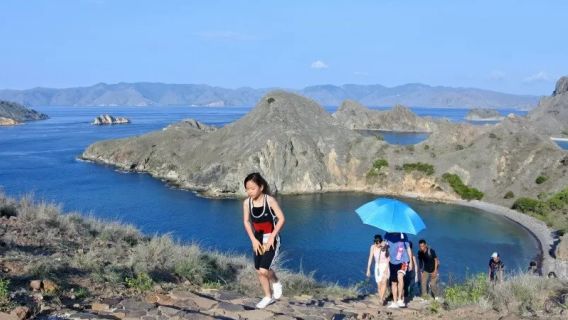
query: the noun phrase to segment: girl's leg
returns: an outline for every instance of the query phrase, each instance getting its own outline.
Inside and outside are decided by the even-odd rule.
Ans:
[[[386,279],[382,279],[378,284],[379,296],[380,303],[383,304],[385,300],[385,296],[386,288],[387,284]]]
[[[273,282],[274,284],[274,282],[278,282],[279,281],[275,273],[272,269],[270,269],[268,270],[269,276],[269,280]]]
[[[260,268],[257,272],[258,274],[260,283],[265,297],[271,297],[272,295],[270,287],[269,275],[269,271],[266,269]]]

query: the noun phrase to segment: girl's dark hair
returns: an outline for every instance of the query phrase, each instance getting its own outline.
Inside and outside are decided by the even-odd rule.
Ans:
[[[247,182],[252,181],[260,187],[262,187],[262,192],[265,194],[270,194],[270,188],[266,180],[262,177],[260,173],[256,172],[255,172],[248,175],[247,176],[244,180],[244,185],[246,189],[246,186]]]
[[[383,240],[382,236],[377,234],[377,235],[374,236],[374,242],[379,242],[379,243],[383,241]]]

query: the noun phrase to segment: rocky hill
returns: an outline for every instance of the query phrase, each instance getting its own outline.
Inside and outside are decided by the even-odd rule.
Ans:
[[[313,192],[340,190],[378,190],[390,193],[414,192],[427,196],[455,196],[452,189],[442,183],[441,176],[447,172],[458,173],[465,182],[486,192],[486,199],[501,204],[510,205],[512,200],[504,199],[503,195],[511,189],[521,195],[534,196],[543,191],[559,191],[566,175],[562,161],[566,155],[546,138],[529,130],[530,122],[520,118],[512,118],[492,127],[477,127],[465,124],[458,125],[445,121],[431,121],[433,133],[429,139],[413,147],[396,146],[368,137],[364,137],[342,125],[313,101],[291,93],[276,91],[266,95],[250,113],[238,121],[210,133],[191,126],[181,131],[167,130],[133,138],[100,142],[90,146],[81,156],[86,159],[115,165],[128,170],[145,171],[189,189],[195,189],[213,195],[242,194],[241,180],[248,172],[261,170],[272,183],[275,190],[282,193]],[[435,174],[425,176],[413,175],[411,170],[397,170],[405,164],[419,162],[430,164],[435,170]],[[390,163],[377,183],[369,180],[367,175],[374,161],[382,157]],[[545,186],[531,184],[541,173],[551,177]]]
[[[556,136],[556,137],[568,134],[568,77],[563,77],[558,80],[552,96],[544,98],[539,102],[538,107],[531,111],[528,116],[536,131],[547,136]]]
[[[504,117],[496,110],[492,109],[474,108],[469,111],[465,118],[466,120],[471,121],[499,121],[503,119]]]
[[[67,88],[62,89],[38,88],[23,90],[0,90],[0,98],[31,105],[50,106],[144,106],[155,105],[160,106],[177,105],[220,106],[252,106],[270,90],[268,89],[243,88],[231,89],[198,84],[129,83],[108,84],[100,83],[89,87]],[[360,85],[348,84],[343,86],[326,85],[312,86],[297,90],[288,90],[315,100],[325,106],[337,106],[347,99],[355,100],[367,105],[382,106],[401,104],[412,106],[447,107],[466,108],[476,105],[492,108],[504,107],[533,108],[539,100],[537,96],[514,95],[485,90],[470,88],[435,87],[421,84],[409,84],[392,87],[377,85]]]
[[[355,101],[349,100],[345,100],[341,105],[339,109],[333,115],[337,120],[348,128],[353,129],[371,129],[389,131],[416,132],[432,132],[431,122],[426,119],[420,118],[409,109],[401,105],[397,105],[390,110],[386,111],[374,111],[367,108]]]
[[[47,119],[49,117],[47,115],[40,113],[32,109],[29,109],[22,105],[17,103],[1,100],[0,101],[0,119],[2,119],[2,123],[9,124],[17,124],[22,122]]]

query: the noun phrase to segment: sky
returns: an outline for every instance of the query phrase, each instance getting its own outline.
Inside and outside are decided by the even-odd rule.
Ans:
[[[473,87],[519,94],[549,95],[559,77],[568,74],[568,44],[565,33],[568,16],[568,1],[476,0],[407,0],[334,1],[330,0],[243,1],[137,0],[1,0],[0,5],[0,89],[24,89],[36,87],[65,87],[88,86],[98,83],[136,82],[197,83],[232,88],[248,86],[258,88],[268,87],[297,88],[320,84],[379,84],[390,86],[412,83],[458,87]]]

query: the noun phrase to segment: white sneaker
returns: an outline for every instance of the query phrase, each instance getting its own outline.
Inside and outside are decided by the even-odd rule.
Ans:
[[[280,299],[282,295],[282,285],[280,282],[276,282],[272,284],[273,295],[273,299]]]
[[[274,299],[273,299],[269,297],[264,297],[260,302],[256,304],[256,308],[261,309],[263,309],[269,305],[274,302]]]
[[[400,300],[396,303],[398,307],[402,308],[406,307],[406,306],[403,300]]]
[[[398,304],[393,301],[386,307],[389,308],[393,309],[395,308],[399,308]]]

